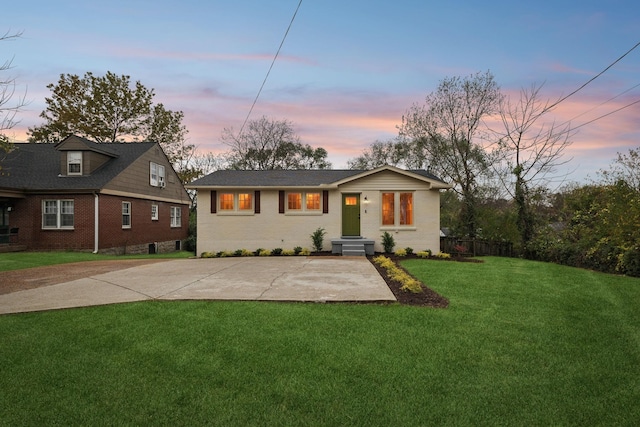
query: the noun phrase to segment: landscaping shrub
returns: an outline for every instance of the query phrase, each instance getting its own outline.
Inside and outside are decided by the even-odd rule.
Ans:
[[[267,256],[271,256],[272,254],[273,253],[269,250],[263,249],[259,251],[258,256],[264,257]]]
[[[301,254],[299,253],[303,250],[302,247],[298,246],[297,246],[292,250],[294,250],[294,254],[296,255]]]
[[[439,252],[435,255],[435,257],[441,259],[450,259],[451,257],[451,255],[447,253]]]
[[[307,248],[302,248],[298,253],[298,255],[303,256],[309,256],[311,253],[309,249]]]
[[[407,253],[406,249],[397,249],[394,254],[399,257],[403,257],[407,256],[408,253]]]
[[[382,240],[382,244],[385,253],[393,253],[395,245],[395,241],[393,237],[389,232],[385,231],[381,236]]]
[[[312,240],[313,247],[315,252],[319,252],[322,251],[323,247],[323,243],[324,237],[326,233],[325,229],[321,227],[318,227],[310,236]]]
[[[282,255],[285,256],[291,256],[296,255],[296,254],[295,250],[287,249],[283,250],[282,251]]]
[[[431,252],[429,251],[420,251],[415,254],[420,258],[429,258],[431,256]]]
[[[276,248],[271,251],[272,255],[277,256],[278,256],[282,255],[283,249],[281,248]]]
[[[420,282],[414,278],[405,271],[397,266],[392,260],[384,256],[381,255],[374,258],[373,261],[378,265],[386,270],[389,277],[401,285],[400,289],[406,292],[419,293],[424,292]]]
[[[413,248],[409,247],[405,248],[405,250],[407,255],[412,255],[414,253]]]

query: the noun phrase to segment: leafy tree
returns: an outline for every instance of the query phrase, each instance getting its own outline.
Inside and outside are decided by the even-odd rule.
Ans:
[[[261,119],[249,121],[244,132],[235,133],[231,128],[224,128],[221,140],[232,149],[228,156],[230,168],[241,170],[301,169],[329,169],[331,165],[327,158],[328,152],[323,148],[313,148],[307,144],[302,144],[299,138],[295,133],[292,123],[286,120],[273,120],[263,116]]]
[[[110,72],[103,76],[96,76],[88,72],[82,77],[70,74],[62,74],[57,84],[50,84],[46,87],[52,91],[52,96],[45,99],[47,107],[39,116],[46,121],[43,125],[29,128],[30,142],[57,142],[71,134],[75,134],[99,142],[129,142],[150,141],[159,142],[184,183],[193,173],[187,169],[189,161],[196,147],[186,142],[187,129],[182,123],[184,115],[181,111],[175,112],[166,110],[162,104],[153,104],[154,91],[145,87],[137,80],[132,88],[130,76],[125,75],[119,76]]]
[[[524,248],[533,237],[535,224],[535,213],[531,205],[538,189],[546,187],[556,168],[568,161],[561,159],[566,149],[570,144],[571,128],[567,125],[558,126],[554,123],[539,123],[552,108],[553,104],[540,98],[541,85],[534,85],[527,89],[522,89],[518,101],[512,103],[509,98],[502,98],[500,105],[500,117],[504,129],[497,132],[499,139],[498,151],[501,162],[495,162],[494,166],[503,168],[498,175],[502,177],[502,184],[513,198],[517,209],[517,223],[521,242]]]
[[[376,141],[363,151],[361,155],[346,162],[349,169],[362,170],[367,170],[374,169],[381,166],[387,165],[398,166],[403,163],[403,151],[400,146],[401,141],[394,139],[393,140],[383,141]]]
[[[10,151],[12,147],[10,141],[5,132],[13,127],[17,123],[15,118],[17,113],[27,104],[24,97],[15,98],[16,85],[14,77],[0,77],[0,150],[6,152]],[[9,41],[21,37],[21,32],[11,34],[9,31],[0,36],[0,41]],[[12,60],[6,60],[0,67],[0,76],[12,68]]]
[[[489,176],[492,161],[481,141],[482,125],[485,118],[497,112],[501,96],[499,88],[490,71],[483,74],[478,73],[464,78],[459,77],[447,78],[441,81],[436,91],[426,97],[424,105],[415,104],[405,113],[400,130],[401,135],[413,140],[412,146],[417,158],[426,160],[431,170],[442,178],[454,184],[454,190],[461,196],[462,204],[459,220],[465,227],[465,234],[474,237],[477,232],[477,207],[481,196],[483,177]]]
[[[628,154],[617,153],[617,157],[608,170],[602,170],[598,173],[604,182],[608,184],[614,184],[622,180],[637,191],[640,191],[640,146],[636,149],[630,149]]]

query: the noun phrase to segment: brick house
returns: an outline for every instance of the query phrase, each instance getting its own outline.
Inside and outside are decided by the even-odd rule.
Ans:
[[[73,250],[106,253],[131,253],[164,252],[180,249],[187,236],[190,198],[159,144],[150,142],[134,143],[98,143],[73,135],[56,144],[15,144],[12,151],[0,158],[0,249],[18,246],[31,250]]]

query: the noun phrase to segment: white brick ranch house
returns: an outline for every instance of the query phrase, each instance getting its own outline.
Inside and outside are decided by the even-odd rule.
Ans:
[[[415,251],[429,249],[438,252],[440,233],[440,190],[451,188],[448,184],[424,170],[403,170],[389,165],[370,170],[220,170],[195,181],[185,187],[197,190],[197,253],[225,251],[267,249],[292,249],[296,247],[312,248],[311,234],[320,226],[327,231],[323,249],[346,254],[365,254],[383,250],[380,237],[386,230],[393,235],[397,248],[412,247]]]

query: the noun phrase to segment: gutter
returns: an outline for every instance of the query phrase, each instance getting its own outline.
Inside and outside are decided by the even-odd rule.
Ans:
[[[97,192],[94,192],[94,249],[93,253],[97,255],[99,248],[99,197]]]

